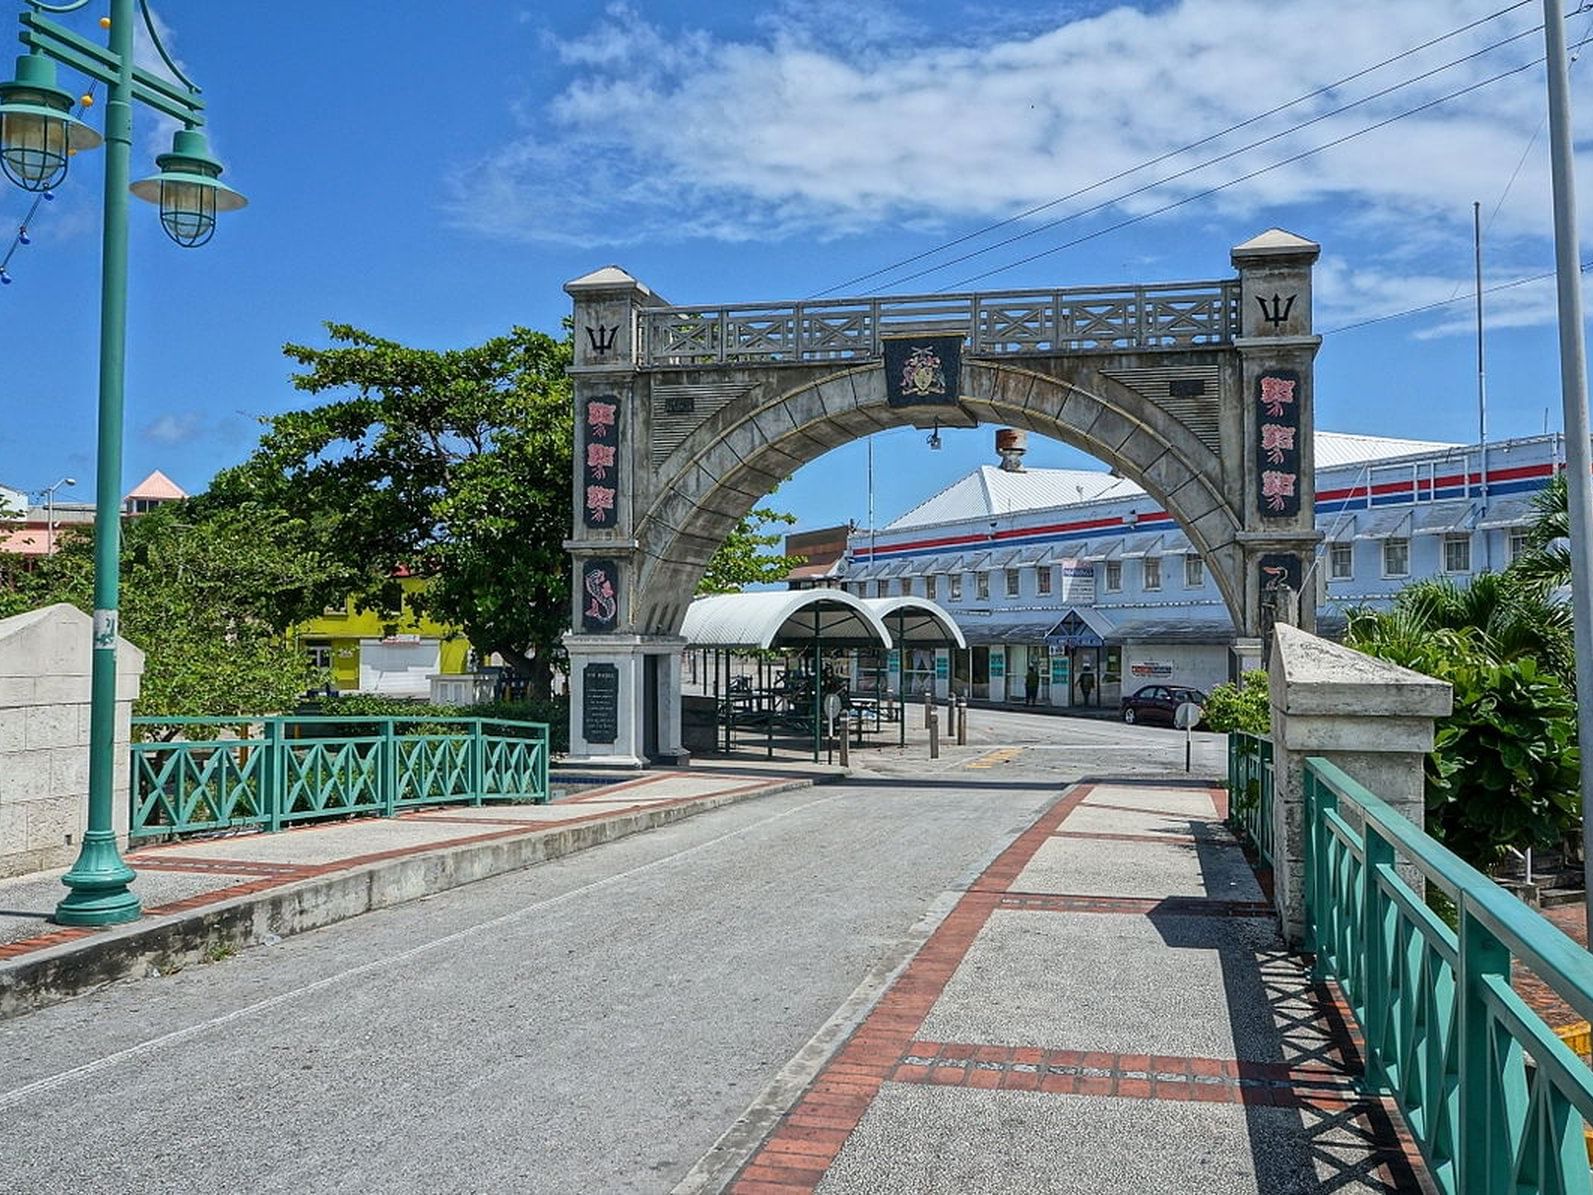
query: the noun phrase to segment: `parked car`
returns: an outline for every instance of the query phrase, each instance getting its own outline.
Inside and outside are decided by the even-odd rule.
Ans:
[[[1207,699],[1205,694],[1191,688],[1154,684],[1144,686],[1121,700],[1121,718],[1127,725],[1140,723],[1173,726],[1176,709],[1185,702],[1191,702],[1204,707]]]

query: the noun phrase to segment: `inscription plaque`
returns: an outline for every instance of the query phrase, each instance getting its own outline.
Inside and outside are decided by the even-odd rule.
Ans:
[[[584,666],[582,674],[583,683],[582,706],[582,737],[589,743],[613,743],[618,739],[619,689],[619,672],[616,665],[592,663]]]

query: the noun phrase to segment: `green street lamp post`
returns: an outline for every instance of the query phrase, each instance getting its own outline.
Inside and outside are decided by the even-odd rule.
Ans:
[[[113,813],[121,497],[129,193],[159,204],[162,224],[171,238],[186,247],[205,243],[214,231],[216,213],[243,207],[245,198],[218,181],[222,169],[206,147],[199,91],[163,49],[146,0],[110,0],[108,46],[97,45],[43,15],[76,12],[91,0],[55,4],[26,0],[20,39],[28,51],[18,61],[15,79],[0,85],[0,172],[27,191],[45,192],[59,185],[68,172],[72,155],[100,144],[101,136],[71,113],[72,96],[56,85],[56,62],[106,87],[104,201],[100,340],[88,818],[79,856],[62,881],[71,890],[56,908],[54,919],[61,924],[95,926],[128,922],[140,916],[140,902],[127,886],[135,875],[118,854]],[[132,111],[136,102],[181,122],[171,153],[159,156],[157,176],[131,184]],[[174,83],[133,64],[134,13],[141,16],[154,47],[179,83]]]

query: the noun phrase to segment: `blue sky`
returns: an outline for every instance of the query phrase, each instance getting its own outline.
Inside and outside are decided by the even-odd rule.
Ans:
[[[350,322],[399,341],[438,347],[476,342],[517,323],[552,331],[569,308],[560,284],[605,263],[618,264],[676,303],[805,297],[1131,168],[1500,9],[1509,0],[1184,0],[1146,5],[920,2],[536,4],[497,0],[350,0],[237,5],[157,0],[175,55],[206,90],[213,143],[251,203],[200,250],[177,249],[144,204],[133,211],[126,483],[158,467],[192,491],[252,447],[259,417],[297,405],[281,343],[323,341],[322,320]],[[1229,247],[1274,224],[1323,243],[1317,286],[1319,425],[1330,429],[1464,440],[1475,435],[1475,379],[1469,303],[1335,334],[1331,329],[1469,292],[1472,200],[1483,203],[1490,286],[1552,267],[1542,69],[1529,69],[1324,152],[1014,269],[997,267],[1197,193],[1537,58],[1536,1],[1198,150],[1176,156],[1002,231],[1003,237],[1098,204],[1101,209],[965,262],[889,286],[910,269],[887,272],[853,292],[990,289],[1226,277]],[[71,473],[81,484],[61,498],[92,495],[100,154],[85,154],[34,223],[0,294],[0,482],[29,490]],[[1490,426],[1495,435],[1529,434],[1560,425],[1552,285],[1546,281],[1489,296]],[[989,429],[951,434],[937,455],[906,429],[876,438],[876,510],[882,523],[992,455]],[[811,463],[778,496],[808,526],[867,517],[861,443]],[[1335,117],[1331,110],[1520,33],[1525,36]],[[1593,129],[1593,69],[1572,68],[1580,130]],[[140,112],[140,174],[170,133]],[[0,190],[0,253],[29,197]],[[1037,441],[1030,464],[1081,464],[1072,449]],[[1278,139],[1165,183],[1157,180],[1276,132]],[[1593,226],[1593,176],[1580,174],[1585,240]],[[1576,14],[1566,26],[1572,42],[1587,36],[1593,14]],[[64,20],[95,34],[95,9]]]

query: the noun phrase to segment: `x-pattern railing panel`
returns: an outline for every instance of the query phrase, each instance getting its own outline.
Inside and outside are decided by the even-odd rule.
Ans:
[[[492,720],[310,717],[263,717],[248,724],[263,731],[262,737],[134,742],[130,759],[130,836],[140,839],[246,826],[268,829],[325,818],[390,813],[416,805],[489,800],[544,801],[548,799],[548,730],[544,724]],[[214,733],[238,727],[237,718],[135,718],[138,727],[162,727],[165,731]]]
[[[783,364],[878,357],[883,338],[897,335],[963,333],[973,354],[1078,353],[1140,349],[1170,349],[1231,344],[1238,333],[1238,282],[1228,280],[1152,286],[900,296],[799,301],[794,303],[652,308],[642,311],[641,367],[654,368],[741,363]]]
[[[1366,1046],[1367,1083],[1397,1100],[1440,1191],[1469,1195],[1505,1191],[1532,1195],[1591,1194],[1587,1136],[1593,1117],[1593,1073],[1510,985],[1513,967],[1525,967],[1582,1017],[1593,1015],[1593,958],[1535,912],[1472,868],[1326,760],[1310,759],[1305,762],[1307,935],[1320,976],[1337,981],[1361,1026]],[[1454,909],[1454,925],[1434,910],[1434,901]]]

